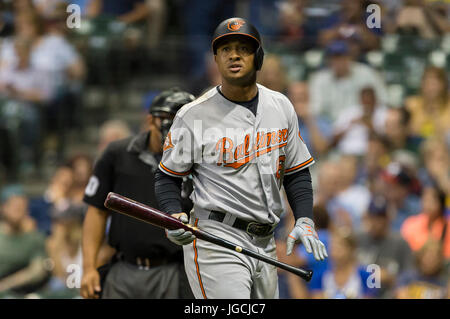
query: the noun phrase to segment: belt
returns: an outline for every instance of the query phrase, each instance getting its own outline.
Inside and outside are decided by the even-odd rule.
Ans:
[[[164,257],[162,258],[154,258],[142,257],[128,256],[122,253],[119,253],[119,260],[121,260],[138,267],[145,270],[167,264],[169,263],[169,259]]]
[[[245,231],[249,234],[254,236],[263,237],[267,236],[273,233],[275,226],[270,224],[264,224],[255,222],[251,222],[236,218],[234,222],[231,226],[238,229]],[[209,215],[208,219],[216,221],[221,222],[223,221],[226,215],[225,213],[217,211],[212,211]]]

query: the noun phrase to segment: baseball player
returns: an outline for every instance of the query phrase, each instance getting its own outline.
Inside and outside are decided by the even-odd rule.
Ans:
[[[283,94],[268,89],[256,83],[256,73],[262,66],[264,54],[259,33],[248,21],[240,18],[230,18],[219,24],[213,36],[212,47],[216,64],[221,75],[222,84],[213,88],[197,99],[181,108],[177,115],[165,141],[163,156],[155,176],[155,191],[160,208],[182,220],[225,239],[276,259],[276,250],[273,232],[283,211],[283,197],[280,189],[283,185],[296,219],[295,225],[287,240],[287,255],[292,252],[294,244],[301,241],[309,253],[313,253],[317,261],[327,258],[325,247],[318,237],[312,219],[312,208],[313,204],[311,178],[308,167],[315,163],[299,133],[297,117],[292,104]],[[205,241],[197,240],[191,232],[179,229],[166,232],[167,237],[173,242],[183,246],[185,267],[191,288],[196,298],[278,298],[278,279],[275,267]],[[182,210],[180,202],[180,177],[192,175],[194,188],[191,198],[195,206],[189,216]]]

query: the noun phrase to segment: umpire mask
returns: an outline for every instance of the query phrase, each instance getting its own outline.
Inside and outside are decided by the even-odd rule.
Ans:
[[[162,143],[164,144],[165,137],[166,137],[173,123],[173,120],[176,114],[181,107],[195,100],[195,97],[191,94],[176,87],[169,89],[164,91],[155,97],[150,107],[149,112],[152,116],[157,117],[161,119],[161,126],[160,130],[162,135]]]

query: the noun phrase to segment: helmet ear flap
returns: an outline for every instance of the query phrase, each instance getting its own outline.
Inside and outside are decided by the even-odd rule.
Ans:
[[[256,49],[254,61],[255,63],[255,68],[258,72],[262,67],[264,56],[264,51],[262,47],[260,46]]]

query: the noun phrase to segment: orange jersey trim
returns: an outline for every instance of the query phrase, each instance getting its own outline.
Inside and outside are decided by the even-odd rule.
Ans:
[[[194,261],[196,266],[196,270],[199,283],[202,293],[204,299],[207,299],[202,280],[199,268],[198,261],[198,253],[196,245],[197,238],[193,241],[194,255]],[[194,224],[194,227],[197,227],[198,221],[199,219],[197,218]]]
[[[190,174],[191,172],[191,170],[190,170],[186,172],[181,173],[177,172],[174,171],[169,169],[162,164],[162,162],[160,162],[160,164],[161,168],[162,168],[167,172],[171,174],[173,174],[179,176],[185,176]]]
[[[295,170],[305,166],[315,160],[311,157],[310,159],[296,166],[285,170],[286,173],[291,172]]]

